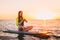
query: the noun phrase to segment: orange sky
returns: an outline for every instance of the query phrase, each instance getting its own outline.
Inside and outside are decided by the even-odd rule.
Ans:
[[[60,19],[60,0],[0,0],[0,19],[15,19],[17,16],[18,11],[21,10],[25,13],[24,14],[25,18],[30,19],[36,19],[34,18],[39,19],[54,19],[52,18]]]

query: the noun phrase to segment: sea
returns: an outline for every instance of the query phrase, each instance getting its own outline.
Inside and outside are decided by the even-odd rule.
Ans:
[[[60,19],[50,19],[48,20],[26,20],[29,22],[24,22],[24,27],[30,26],[34,26],[33,27],[30,31],[29,29],[29,32],[52,32],[49,34],[51,34],[55,35],[60,36]],[[17,36],[19,36],[17,34],[5,33],[1,31],[5,30],[18,30],[18,27],[16,25],[16,20],[0,20],[0,40],[18,40]],[[60,40],[60,38],[58,38],[51,36],[50,38],[44,39],[36,37],[29,35],[23,35],[25,36],[24,39],[25,40]]]

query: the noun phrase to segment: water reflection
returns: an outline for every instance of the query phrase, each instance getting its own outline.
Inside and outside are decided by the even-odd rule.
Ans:
[[[49,38],[47,39],[49,40],[56,40],[56,38],[52,36]]]

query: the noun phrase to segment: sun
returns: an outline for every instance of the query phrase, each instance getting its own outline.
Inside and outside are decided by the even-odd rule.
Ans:
[[[43,12],[38,12],[33,15],[36,19],[41,19],[45,20],[49,19],[53,19],[54,15],[54,13],[47,11],[41,11]]]

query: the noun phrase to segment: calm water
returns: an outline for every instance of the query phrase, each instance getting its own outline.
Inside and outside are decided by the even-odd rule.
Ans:
[[[25,22],[25,28],[26,26],[33,26],[33,29],[29,31],[31,31],[33,32],[34,31],[34,32],[39,32],[39,31],[49,31],[52,32],[53,34],[60,35],[60,20],[28,20],[28,22],[27,23]],[[17,27],[15,23],[16,23],[15,20],[0,20],[0,30],[7,30],[7,29],[10,29],[10,30],[17,30]],[[5,38],[9,40],[9,39],[12,39],[12,40],[19,40],[14,37],[17,37],[17,34],[8,34],[8,33],[2,33],[1,31],[0,34],[1,37],[0,37],[1,40]],[[33,36],[25,35],[25,37],[24,37],[25,40],[40,40],[40,38],[34,37]],[[60,40],[60,38],[55,38],[55,37],[52,37],[47,39],[41,39],[41,40]],[[10,36],[7,38],[7,36]],[[2,37],[2,36],[4,36]],[[9,39],[8,38],[9,38]]]

